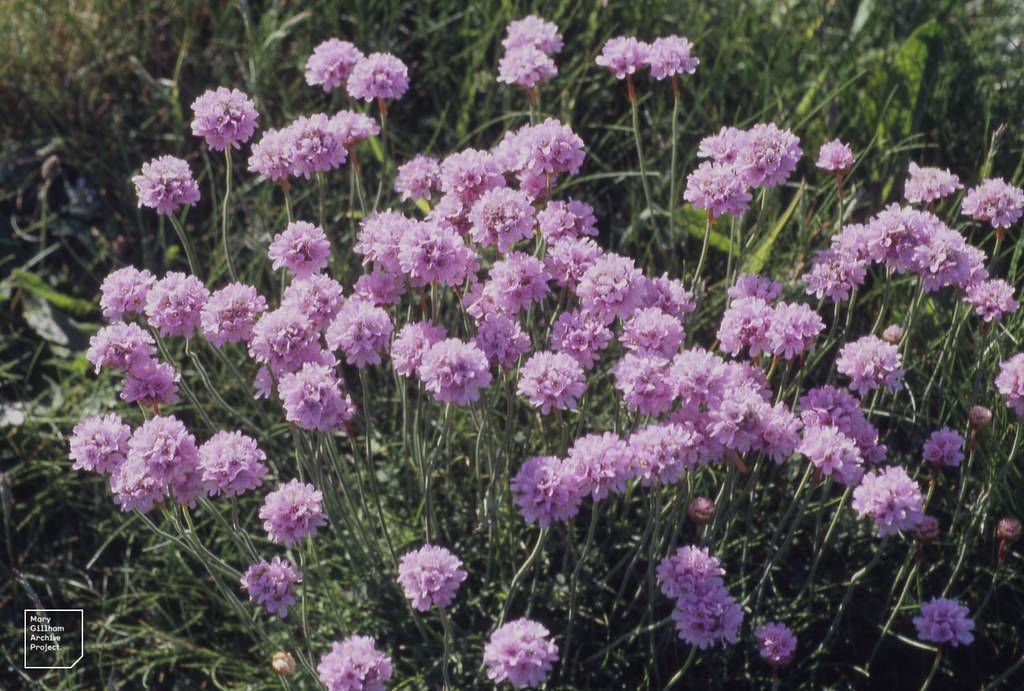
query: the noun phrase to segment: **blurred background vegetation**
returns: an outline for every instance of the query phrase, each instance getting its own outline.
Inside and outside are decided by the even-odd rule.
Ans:
[[[985,165],[1018,185],[1024,165],[1024,1],[690,0],[528,2],[443,0],[245,1],[216,3],[148,0],[0,1],[0,478],[3,572],[0,582],[0,679],[11,688],[173,688],[263,686],[271,682],[266,660],[239,633],[190,565],[113,506],[99,479],[71,473],[64,436],[84,413],[111,407],[117,395],[111,381],[88,373],[83,349],[101,322],[95,293],[107,272],[131,262],[158,271],[177,260],[172,234],[137,209],[129,178],[146,160],[166,152],[188,159],[207,197],[190,219],[209,218],[209,182],[221,180],[221,160],[211,160],[188,129],[191,100],[213,85],[237,86],[254,97],[261,112],[261,128],[281,126],[297,115],[343,107],[342,96],[329,97],[304,83],[302,67],[313,46],[335,35],[366,49],[394,52],[408,64],[413,87],[390,111],[396,160],[468,146],[490,147],[505,128],[524,122],[523,94],[495,82],[501,36],[508,21],[535,11],[559,24],[566,39],[557,78],[542,90],[542,109],[571,123],[588,145],[588,162],[570,192],[596,206],[604,245],[644,257],[651,270],[680,272],[669,260],[702,224],[681,211],[682,236],[667,236],[662,217],[641,210],[639,187],[627,174],[636,166],[625,89],[592,62],[606,37],[626,32],[646,39],[675,32],[691,38],[702,65],[685,83],[681,132],[684,175],[700,138],[725,125],[774,120],[800,135],[806,155],[799,173],[825,187],[811,167],[818,145],[835,136],[851,142],[860,159],[850,219],[861,220],[899,193],[909,160],[952,168],[968,186],[978,180]],[[78,606],[86,610],[89,653],[75,673],[27,677],[20,670],[22,608]],[[944,681],[948,688],[979,688],[1018,661],[1023,600],[1019,586],[995,615],[1007,644],[974,647],[962,662],[965,672]],[[254,260],[283,221],[270,188],[245,175],[235,209],[242,263]],[[643,132],[651,170],[667,170],[672,99],[667,84],[640,80]],[[812,215],[802,202],[762,271],[786,281],[809,256]],[[1021,510],[1019,473],[999,495],[1004,511]],[[935,402],[935,417],[950,418],[970,405],[969,399]],[[829,680],[841,688],[861,687],[866,681],[837,666]],[[623,688],[636,688],[629,660],[611,660]],[[656,198],[667,199],[667,179],[653,180]],[[345,198],[331,199],[337,221],[348,208]],[[599,675],[577,683],[602,689]],[[716,667],[702,673],[739,679]],[[1008,124],[993,151],[993,133]],[[864,321],[874,319],[866,300]]]

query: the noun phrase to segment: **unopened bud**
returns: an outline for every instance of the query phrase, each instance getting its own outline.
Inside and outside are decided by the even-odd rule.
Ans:
[[[48,181],[58,177],[61,171],[61,160],[56,154],[52,154],[45,159],[41,167],[41,176]]]
[[[701,525],[709,523],[714,516],[715,510],[715,504],[710,498],[700,496],[695,498],[690,502],[687,512],[689,517],[696,523]]]
[[[904,332],[901,326],[894,324],[887,327],[882,334],[882,340],[892,345],[897,345],[902,340]]]
[[[916,540],[922,543],[930,543],[935,541],[939,534],[939,520],[933,516],[925,515],[915,528],[913,529],[913,533]]]
[[[1021,537],[1022,525],[1020,521],[1014,517],[1004,517],[997,523],[996,534],[998,539],[1007,543],[1014,543]]]
[[[280,651],[273,655],[271,661],[271,665],[274,671],[279,675],[284,676],[293,674],[295,670],[295,661],[293,656],[287,651]]]
[[[968,416],[970,426],[975,430],[979,430],[989,426],[992,420],[992,413],[987,407],[976,405],[970,409]]]

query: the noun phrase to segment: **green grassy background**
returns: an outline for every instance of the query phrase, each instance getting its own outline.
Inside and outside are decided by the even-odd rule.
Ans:
[[[603,245],[636,255],[657,273],[691,263],[703,222],[680,209],[678,236],[666,234],[663,215],[643,214],[624,88],[592,63],[605,38],[624,32],[647,38],[674,32],[690,37],[702,62],[695,76],[685,81],[681,160],[688,171],[698,140],[722,126],[772,120],[795,129],[809,154],[834,135],[851,142],[861,158],[852,218],[860,221],[899,193],[908,160],[947,166],[972,183],[986,166],[1019,183],[1024,165],[1022,118],[1024,8],[1020,2],[838,1],[462,2],[456,0],[317,2],[0,2],[0,496],[4,569],[0,584],[0,679],[12,688],[38,683],[47,688],[213,688],[269,685],[265,656],[240,633],[191,564],[115,509],[99,479],[72,473],[63,437],[84,412],[108,408],[116,396],[112,380],[87,373],[83,347],[100,322],[95,290],[108,270],[134,262],[157,270],[178,260],[170,230],[137,209],[129,178],[145,160],[165,152],[188,158],[207,197],[191,216],[200,245],[214,232],[196,220],[210,217],[209,178],[220,179],[220,160],[210,161],[188,130],[190,101],[210,86],[231,84],[253,95],[261,112],[261,127],[280,126],[299,114],[342,107],[342,101],[304,85],[301,66],[314,45],[331,35],[349,39],[368,50],[392,50],[408,64],[413,87],[391,110],[395,158],[492,144],[505,128],[525,121],[523,95],[494,81],[506,22],[535,10],[561,26],[566,38],[557,78],[541,92],[544,111],[571,122],[589,146],[587,166],[568,190],[596,206]],[[934,300],[923,319],[918,377],[941,365],[940,394],[922,404],[922,418],[885,424],[896,454],[909,454],[928,424],[957,418],[987,384],[965,378],[980,351],[989,363],[996,358],[978,334],[945,363],[928,357],[945,334],[949,301]],[[75,673],[28,677],[19,672],[21,609],[59,605],[85,608],[90,652]],[[964,654],[946,688],[978,688],[1019,661],[1024,604],[1019,577],[1005,589],[985,643]],[[793,280],[821,220],[811,202],[828,194],[808,155],[799,170],[810,186],[765,258],[764,273]],[[254,190],[246,177],[234,224],[243,229],[237,263],[251,269],[283,217],[268,184]],[[640,89],[645,145],[653,172],[668,169],[671,94],[667,86],[642,79]],[[588,688],[636,688],[638,666],[622,654],[577,682]],[[907,678],[901,675],[901,647],[883,655],[895,689],[920,679],[930,660],[913,658]],[[1022,513],[1021,474],[1015,471],[997,491],[994,511]],[[840,687],[863,685],[839,660],[823,673]],[[699,678],[745,681],[724,668],[708,666]],[[347,192],[330,199],[334,219],[346,223]],[[868,295],[857,318],[870,326],[878,296]],[[667,199],[669,181],[662,175],[651,182],[656,199]],[[967,588],[983,591],[990,577],[979,566]],[[1020,318],[1003,326],[1020,350]],[[59,174],[44,179],[43,162],[58,156]],[[711,269],[722,275],[724,237]]]

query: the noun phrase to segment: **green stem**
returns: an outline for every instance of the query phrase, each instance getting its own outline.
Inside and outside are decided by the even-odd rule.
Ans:
[[[633,87],[631,78],[627,76],[629,86],[633,131],[639,162],[641,181],[647,208],[653,213],[653,207],[647,178],[646,163],[642,147],[641,139],[639,131],[639,123],[638,106]]]
[[[710,234],[712,223],[712,216],[709,210],[706,217],[706,222],[701,251],[698,262],[691,285],[691,292],[696,293],[700,280],[707,254]]]
[[[237,282],[238,278],[233,263],[232,257],[228,243],[228,223],[229,203],[232,185],[232,168],[231,147],[229,146],[224,149],[226,163],[225,176],[226,185],[222,205],[222,229],[221,227],[223,246],[227,267],[231,278],[233,282]]]
[[[542,549],[548,535],[548,528],[542,528],[539,533],[537,540],[533,549],[513,578],[506,601],[501,614],[497,623],[495,629],[499,628],[504,622],[506,618],[517,593],[522,580],[524,576],[536,560]]]
[[[171,214],[168,217],[177,234],[186,254],[187,259],[191,273],[198,277],[198,267],[190,241],[186,232],[180,220],[175,215]]]
[[[679,90],[677,77],[673,74],[672,78],[674,99],[672,118],[671,141],[670,180],[669,203],[669,221],[670,241],[672,248],[674,265],[676,247],[675,224],[675,216],[677,185],[677,158],[678,128],[678,113],[680,108],[681,98]],[[684,232],[682,240],[685,245],[686,236]]]

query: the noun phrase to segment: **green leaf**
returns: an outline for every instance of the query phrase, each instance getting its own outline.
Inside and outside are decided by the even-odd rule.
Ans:
[[[76,316],[86,316],[92,313],[95,308],[91,302],[63,294],[50,286],[39,276],[31,272],[16,268],[11,275],[16,286],[62,310]]]
[[[771,253],[773,247],[783,228],[792,216],[795,211],[806,188],[802,183],[787,208],[766,235],[760,239],[752,252],[741,262],[740,273],[759,273],[766,263]]]

